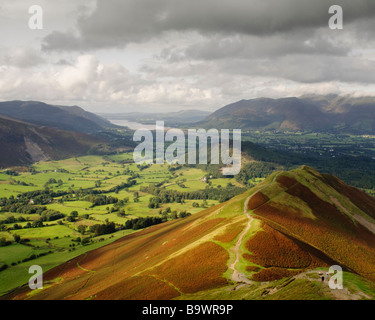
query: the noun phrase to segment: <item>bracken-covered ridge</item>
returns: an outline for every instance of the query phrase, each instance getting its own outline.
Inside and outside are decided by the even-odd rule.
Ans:
[[[374,298],[375,264],[375,220],[374,216],[375,200],[361,191],[348,186],[333,176],[322,174],[309,167],[304,166],[288,172],[276,172],[252,189],[223,203],[186,218],[150,227],[122,238],[108,245],[80,256],[46,272],[44,276],[45,288],[39,292],[31,292],[26,285],[9,293],[3,299],[205,299],[335,299],[340,297],[328,288],[328,284],[318,281],[317,272],[334,264],[340,265],[345,271],[348,287],[355,291],[347,291],[345,298]]]

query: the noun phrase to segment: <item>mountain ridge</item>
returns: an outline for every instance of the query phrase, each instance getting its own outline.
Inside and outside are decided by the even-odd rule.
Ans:
[[[81,133],[91,134],[95,133],[106,127],[116,127],[105,119],[95,114],[86,111],[80,107],[76,106],[66,107],[68,106],[53,105],[37,101],[27,101],[15,100],[13,101],[8,101],[0,102],[0,115],[6,116],[11,118],[20,120],[40,126],[46,126],[68,131],[83,132]]]
[[[375,239],[375,231],[368,227],[375,224],[374,210],[375,199],[347,185],[333,176],[322,174],[306,166],[294,170],[276,172],[257,186],[226,202],[207,209],[187,218],[151,227],[124,237],[109,245],[89,252],[46,272],[46,289],[30,295],[27,287],[21,288],[10,294],[7,298],[18,299],[188,299],[200,298],[207,299],[214,297],[218,299],[249,298],[255,299],[291,297],[304,298],[300,290],[307,290],[303,295],[334,299],[335,295],[326,284],[316,280],[317,270],[323,270],[333,264],[337,264],[362,283],[375,284],[375,250],[373,246]],[[371,291],[367,291],[359,296],[365,297]],[[356,204],[365,201],[361,209]]]
[[[218,128],[234,128],[255,130],[298,131],[308,131],[342,133],[367,134],[371,134],[375,133],[375,98],[371,97],[354,98],[350,97],[341,97],[336,95],[320,96],[310,96],[279,98],[281,99],[262,98],[243,100],[227,105],[217,110],[205,119],[196,124],[206,128],[214,126]]]

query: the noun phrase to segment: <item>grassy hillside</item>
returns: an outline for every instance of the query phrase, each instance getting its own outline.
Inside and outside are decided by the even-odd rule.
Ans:
[[[355,189],[350,188],[334,177],[320,174],[307,166],[288,172],[277,172],[250,190],[229,200],[184,219],[171,221],[126,236],[104,247],[86,253],[44,273],[45,285],[43,290],[30,292],[26,286],[3,298],[10,299],[373,299],[375,295],[374,286],[375,275],[374,228],[374,199]],[[326,272],[331,264],[339,264],[346,270],[344,278],[344,290],[330,290],[327,283],[320,280],[318,272]]]

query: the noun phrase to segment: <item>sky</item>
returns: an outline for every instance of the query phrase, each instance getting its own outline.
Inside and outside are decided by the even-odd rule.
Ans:
[[[62,1],[34,0],[0,1],[0,100],[34,100],[63,105],[78,105],[89,111],[100,113],[131,112],[168,112],[190,109],[212,111],[239,100],[263,97],[276,98],[314,94],[334,94],[360,96],[375,95],[375,0],[142,0],[68,0]],[[332,16],[329,12],[330,5],[340,5],[343,10],[343,29],[330,29],[328,22]],[[33,15],[28,8],[38,4],[43,11],[43,29],[30,29],[29,22]]]

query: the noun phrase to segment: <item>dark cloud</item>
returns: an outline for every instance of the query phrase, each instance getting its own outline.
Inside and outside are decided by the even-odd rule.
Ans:
[[[153,0],[98,0],[87,7],[73,5],[73,0],[67,10],[53,10],[45,4],[55,16],[60,15],[55,27],[39,35],[42,39],[42,53],[38,58],[39,50],[0,50],[0,92],[8,96],[40,91],[40,99],[58,99],[72,101],[90,101],[98,104],[122,104],[171,108],[177,106],[203,106],[212,108],[244,98],[260,96],[285,96],[316,92],[374,92],[375,74],[375,36],[375,0]],[[328,8],[334,4],[342,6],[344,11],[344,30],[330,30],[328,26],[329,15]],[[41,65],[50,63],[50,67],[37,69]]]
[[[371,0],[266,0],[228,0],[224,1],[208,0],[98,0],[96,8],[92,14],[81,16],[77,22],[77,33],[69,32],[54,32],[45,37],[43,44],[44,50],[70,50],[91,49],[123,46],[130,42],[141,42],[169,31],[177,31],[181,32],[194,30],[202,34],[224,34],[231,35],[235,34],[265,36],[282,33],[287,33],[295,30],[328,27],[328,8],[334,4],[341,5],[344,10],[345,24],[375,16],[375,1]]]
[[[322,35],[312,30],[300,32],[296,31],[291,32],[286,35],[282,34],[272,35],[265,37],[241,35],[226,37],[214,36],[199,42],[193,43],[182,49],[174,46],[168,47],[163,49],[158,57],[172,63],[185,60],[217,60],[230,58],[253,59],[260,57],[267,58],[273,58],[292,54],[309,55],[321,55],[346,56],[351,50],[350,44],[341,42],[333,43],[330,38],[326,38]]]

